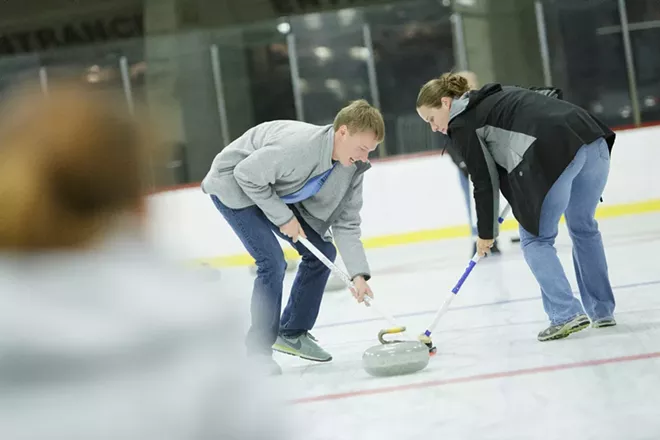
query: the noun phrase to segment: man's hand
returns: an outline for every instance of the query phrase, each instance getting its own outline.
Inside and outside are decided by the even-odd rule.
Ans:
[[[304,238],[307,238],[300,224],[295,216],[288,222],[280,227],[280,232],[286,236],[290,237],[293,242],[297,242],[300,235]]]
[[[492,247],[494,243],[494,239],[485,239],[478,238],[476,243],[477,247],[477,252],[479,257],[483,257],[490,253]]]
[[[351,289],[353,296],[358,300],[358,304],[364,302],[365,296],[370,296],[368,297],[373,298],[373,294],[365,279],[361,276],[358,276],[353,279],[355,289]]]

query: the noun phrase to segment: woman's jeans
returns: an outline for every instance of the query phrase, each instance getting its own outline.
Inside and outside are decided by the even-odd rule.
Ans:
[[[552,325],[562,324],[585,312],[593,321],[614,316],[615,301],[608,274],[608,268],[602,240],[595,217],[595,212],[608,178],[610,162],[608,147],[603,138],[583,146],[572,161],[551,188],[543,202],[540,221],[540,236],[535,236],[520,226],[521,245],[525,259],[540,286],[544,307]],[[560,219],[563,213],[573,245],[573,261],[582,305],[572,293],[571,287],[556,252],[554,245]]]

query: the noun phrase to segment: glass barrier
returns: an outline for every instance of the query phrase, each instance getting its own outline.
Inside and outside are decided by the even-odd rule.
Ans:
[[[447,2],[425,1],[408,2],[369,8],[364,11],[365,24],[369,30],[374,54],[375,78],[380,107],[386,124],[386,139],[380,152],[387,156],[406,154],[437,149],[442,144],[439,135],[431,132],[428,125],[422,121],[416,113],[415,104],[420,87],[429,80],[455,68],[456,64],[454,51],[455,39],[451,18],[453,13]]]
[[[589,110],[609,125],[625,125],[635,123],[629,89],[623,41],[620,30],[621,23],[617,0],[554,0],[544,2],[546,24],[548,32],[549,50],[552,68],[552,83],[564,90],[566,99]]]
[[[634,61],[635,78],[637,94],[642,122],[655,122],[660,121],[660,53],[658,49],[660,45],[660,0],[627,0],[626,5],[629,31]]]
[[[38,55],[33,55],[27,54],[25,55],[7,57],[7,56],[0,58],[0,99],[11,91],[12,87],[25,81],[40,81],[43,91],[47,85],[47,80],[44,74]]]
[[[337,110],[353,99],[364,98],[380,108],[386,122],[386,142],[372,155],[374,159],[439,149],[443,141],[415,114],[415,101],[420,85],[446,71],[468,69],[477,73],[480,83],[495,81],[524,85],[552,84],[565,90],[565,99],[588,109],[612,126],[660,122],[660,54],[657,50],[660,33],[660,3],[656,0],[625,0],[626,9],[622,15],[617,0],[484,0],[479,2],[418,0],[358,8],[348,8],[218,29],[204,29],[62,49],[56,49],[30,55],[0,57],[0,95],[19,79],[32,78],[47,92],[48,81],[70,74],[95,87],[120,91],[130,107],[144,106],[161,125],[163,139],[172,158],[164,166],[153,169],[153,188],[200,182],[215,156],[226,145],[257,123],[275,119],[298,119],[317,124],[331,123]]]

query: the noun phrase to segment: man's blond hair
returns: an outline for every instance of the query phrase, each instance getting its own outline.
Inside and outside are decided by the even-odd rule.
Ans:
[[[334,122],[334,130],[337,131],[342,125],[346,125],[351,134],[371,131],[375,134],[378,144],[383,141],[385,133],[384,121],[381,112],[376,108],[372,106],[364,99],[353,101],[347,106],[341,109],[336,116]]]

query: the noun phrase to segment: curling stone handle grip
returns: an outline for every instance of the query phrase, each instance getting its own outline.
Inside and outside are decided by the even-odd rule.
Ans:
[[[399,341],[389,341],[384,339],[384,336],[388,334],[392,334],[405,333],[407,327],[403,326],[401,327],[397,327],[388,329],[384,329],[379,332],[378,337],[379,342],[384,345],[393,343],[397,342],[401,342]]]
[[[323,263],[330,269],[332,273],[338,277],[351,289],[355,288],[354,284],[348,275],[340,269],[306,238],[299,236],[298,240]],[[394,318],[376,306],[375,301],[366,295],[364,299],[367,306],[373,307],[384,319],[388,321],[390,325],[396,328],[400,327],[396,322]]]

